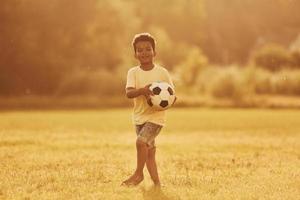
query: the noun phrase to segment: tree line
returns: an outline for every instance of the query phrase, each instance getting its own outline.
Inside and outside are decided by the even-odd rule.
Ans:
[[[0,96],[29,94],[46,95],[72,93],[87,91],[96,92],[98,87],[93,88],[96,81],[105,85],[106,81],[110,81],[114,92],[118,92],[122,88],[121,84],[128,68],[135,64],[131,42],[133,35],[139,32],[150,32],[156,37],[158,44],[158,61],[172,71],[182,63],[186,63],[191,55],[195,55],[211,64],[226,65],[237,63],[243,65],[247,63],[255,50],[265,44],[276,43],[287,49],[297,37],[300,32],[300,17],[298,13],[300,6],[300,1],[294,0],[287,1],[279,0],[175,0],[156,0],[152,1],[144,0],[88,0],[84,1],[78,0],[69,1],[65,0],[40,1],[36,0],[2,0],[0,10],[0,92]]]

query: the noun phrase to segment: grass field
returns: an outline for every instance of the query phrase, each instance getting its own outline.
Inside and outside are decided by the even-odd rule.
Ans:
[[[120,183],[132,173],[136,164],[135,135],[131,120],[131,109],[120,109],[85,111],[26,111],[4,112],[0,113],[0,199],[143,199],[244,199],[299,199],[300,195],[300,110],[216,109],[191,109],[173,109],[168,112],[168,123],[157,139],[157,157],[159,172],[164,186],[160,191],[153,188],[149,177],[145,168],[145,181],[138,186],[129,188],[120,187]]]

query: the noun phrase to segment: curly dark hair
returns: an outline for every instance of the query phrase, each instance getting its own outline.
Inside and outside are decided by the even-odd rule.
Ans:
[[[133,39],[132,43],[134,50],[135,53],[136,51],[136,44],[141,41],[149,41],[151,44],[154,52],[155,50],[155,46],[156,42],[153,36],[149,33],[138,33],[140,34],[136,34]]]

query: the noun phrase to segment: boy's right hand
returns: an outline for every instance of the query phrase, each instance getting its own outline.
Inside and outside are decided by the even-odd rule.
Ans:
[[[149,84],[144,87],[139,89],[139,92],[140,94],[145,96],[146,98],[150,96],[150,95],[154,95],[152,91],[151,91],[149,87],[152,85],[150,84]]]
[[[153,104],[151,100],[150,95],[154,95],[152,91],[150,89],[151,84],[149,84],[144,87],[139,89],[140,94],[145,96],[147,102],[149,106],[153,106]]]

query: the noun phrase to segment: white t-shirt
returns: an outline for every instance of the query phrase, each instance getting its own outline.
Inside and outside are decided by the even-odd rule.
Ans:
[[[146,71],[137,66],[130,69],[127,74],[127,79],[126,88],[132,87],[138,89],[143,87],[154,82],[166,82],[170,84],[174,89],[174,85],[167,69],[157,65],[154,66],[150,71]],[[138,125],[142,124],[146,122],[150,122],[164,126],[165,124],[165,111],[158,111],[149,106],[147,102],[145,97],[142,95],[134,98],[133,121],[134,124]]]

